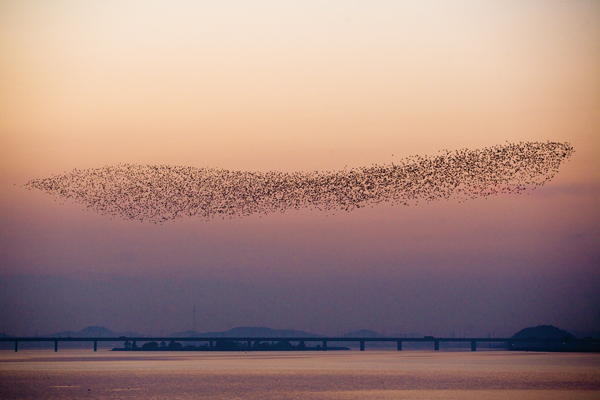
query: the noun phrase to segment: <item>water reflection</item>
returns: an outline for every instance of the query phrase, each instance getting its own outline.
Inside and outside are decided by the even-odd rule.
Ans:
[[[57,354],[46,351],[24,351],[18,354],[0,353],[0,393],[2,398],[54,398],[63,399],[86,396],[93,398],[204,398],[209,399],[232,398],[256,399],[260,398],[383,399],[394,398],[433,399],[484,398],[549,399],[596,398],[600,395],[600,354],[558,354],[506,352],[450,352],[406,351],[401,353],[384,351],[331,353],[309,352],[298,354],[281,353],[159,354],[130,355],[105,352],[91,354],[87,351],[70,350]]]

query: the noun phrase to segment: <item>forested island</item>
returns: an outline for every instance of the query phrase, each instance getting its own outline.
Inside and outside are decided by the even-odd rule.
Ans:
[[[539,351],[562,352],[600,352],[600,347],[597,341],[594,341],[592,337],[586,337],[579,339],[569,332],[550,325],[542,325],[535,327],[531,327],[523,329],[512,336],[515,339],[535,339],[550,340],[545,343],[532,343],[515,341],[513,345],[507,350],[520,351]],[[558,342],[555,340],[561,340]]]

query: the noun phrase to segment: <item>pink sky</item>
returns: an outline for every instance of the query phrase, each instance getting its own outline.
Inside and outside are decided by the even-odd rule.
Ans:
[[[427,331],[438,325],[449,331],[470,324],[512,334],[526,325],[551,323],[565,329],[600,330],[598,251],[600,239],[600,6],[594,1],[412,2],[216,2],[210,5],[193,2],[89,1],[3,1],[0,7],[0,274],[11,297],[0,298],[0,330],[17,331],[80,329],[89,324],[157,333],[157,321],[140,317],[147,299],[127,299],[142,311],[135,316],[99,310],[95,315],[76,308],[70,317],[43,318],[36,310],[36,299],[10,283],[15,274],[79,279],[83,276],[140,277],[154,283],[169,278],[209,285],[215,281],[250,285],[235,293],[210,298],[213,317],[205,316],[203,330],[221,330],[244,324],[319,330],[327,334],[364,325],[381,330]],[[109,219],[20,186],[28,181],[72,170],[122,163],[185,165],[255,171],[333,170],[388,163],[413,154],[434,154],[440,149],[481,148],[512,141],[570,142],[577,151],[552,182],[528,195],[404,207],[382,206],[334,216],[305,210],[225,221],[186,220],[159,226]],[[453,293],[441,315],[432,303],[419,309],[427,323],[403,306],[415,293],[399,301],[393,283],[422,289],[423,299]],[[175,287],[156,296],[182,310],[209,301],[198,292],[183,293]],[[273,302],[281,306],[239,313],[239,308]],[[537,291],[540,295],[521,302],[522,314],[515,316],[516,300]],[[291,317],[292,309],[311,308],[313,317]],[[49,303],[60,304],[58,287],[48,289]],[[172,321],[173,331],[188,327],[183,315]],[[468,311],[480,308],[498,309],[498,317]],[[348,299],[369,298],[360,310]],[[73,294],[75,302],[92,301],[84,294]],[[380,309],[394,310],[394,318],[378,315]]]

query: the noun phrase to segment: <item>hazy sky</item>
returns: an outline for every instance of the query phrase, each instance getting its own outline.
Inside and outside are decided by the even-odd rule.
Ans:
[[[313,1],[266,2],[123,1],[0,1],[0,331],[15,334],[45,333],[100,324],[116,331],[171,332],[190,329],[193,304],[198,310],[199,331],[225,330],[239,325],[311,330],[329,334],[364,328],[388,333],[456,334],[511,334],[528,325],[551,324],[573,331],[600,330],[600,4],[595,1]],[[300,171],[331,170],[389,163],[414,154],[435,154],[440,149],[483,148],[512,141],[571,142],[576,152],[551,182],[527,195],[501,196],[464,202],[446,201],[412,207],[379,206],[342,214],[306,210],[228,220],[188,219],[162,225],[125,221],[82,211],[82,206],[20,187],[28,181],[72,170],[118,164],[165,164],[256,171]]]

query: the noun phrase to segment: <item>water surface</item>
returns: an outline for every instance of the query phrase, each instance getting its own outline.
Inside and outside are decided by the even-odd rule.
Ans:
[[[65,350],[57,352],[43,350],[26,350],[17,352],[0,351],[0,398],[33,399],[62,399],[75,398],[114,399],[118,398],[139,399],[159,398],[248,399],[272,398],[277,399],[397,399],[600,399],[600,354],[510,352],[500,351],[458,352],[409,351],[324,352],[206,353],[115,353],[107,351]]]

